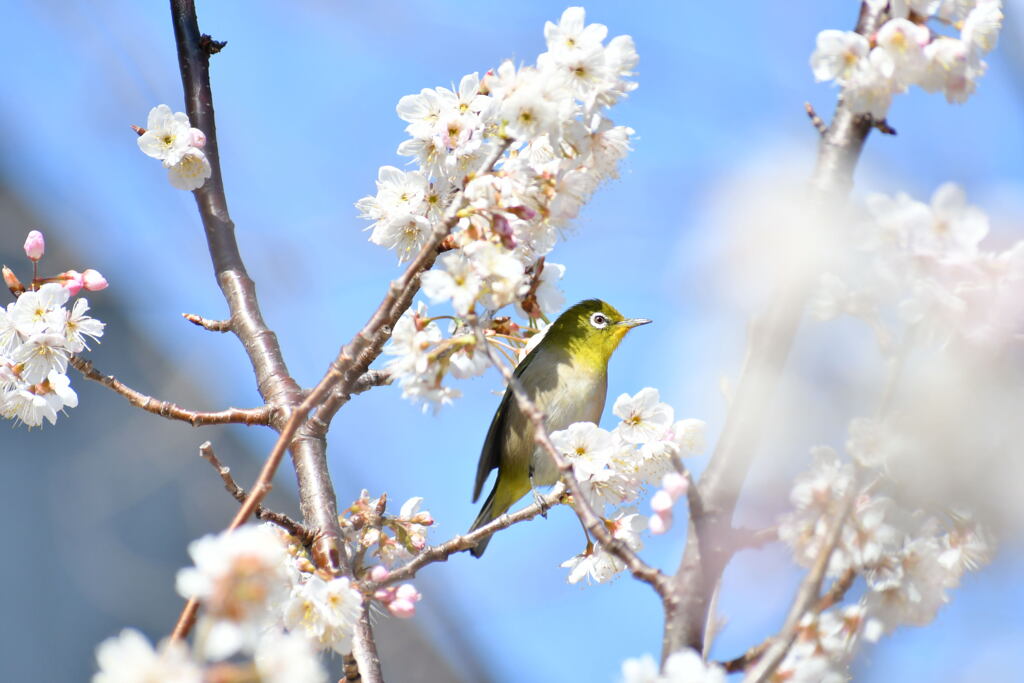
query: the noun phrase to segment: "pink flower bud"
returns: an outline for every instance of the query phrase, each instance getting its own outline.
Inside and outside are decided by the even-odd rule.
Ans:
[[[42,233],[36,230],[32,230],[28,234],[24,245],[24,249],[27,257],[33,261],[39,261],[43,256],[45,249],[45,242]]]
[[[371,580],[378,582],[384,581],[388,576],[390,572],[387,568],[382,565],[377,565],[372,568],[370,575]]]
[[[665,474],[662,480],[662,488],[669,493],[673,500],[677,500],[686,494],[688,490],[689,484],[688,478],[677,472],[670,472]]]
[[[670,529],[672,522],[672,516],[671,511],[663,513],[659,513],[651,516],[649,520],[648,527],[651,533],[655,535],[665,534]]]
[[[400,599],[396,599],[388,604],[388,609],[391,613],[393,615],[399,618],[412,618],[415,614],[415,604],[409,601]]]
[[[414,549],[418,550],[422,550],[426,545],[426,540],[424,534],[415,533],[410,535],[410,544]]]
[[[656,513],[660,514],[671,511],[674,501],[669,493],[665,489],[660,489],[652,496],[651,503],[651,507]]]
[[[99,291],[108,287],[108,282],[99,272],[93,269],[88,269],[82,273],[82,279],[85,288],[90,291]]]
[[[422,597],[413,584],[406,583],[398,587],[396,593],[396,599],[402,600],[406,600],[410,602],[418,602]]]
[[[374,598],[381,602],[386,604],[390,602],[394,599],[394,588],[392,587],[378,589],[374,594]]]
[[[70,270],[61,274],[63,286],[68,290],[71,296],[77,295],[84,285],[83,274],[75,270]]]
[[[413,517],[411,521],[424,526],[428,526],[433,524],[433,520],[431,515],[429,511],[425,511],[418,513]]]
[[[14,296],[19,296],[25,292],[25,288],[12,270],[6,266],[2,266],[2,272],[3,280],[5,284]]]
[[[197,148],[203,148],[206,143],[206,136],[199,128],[191,128],[191,146]]]

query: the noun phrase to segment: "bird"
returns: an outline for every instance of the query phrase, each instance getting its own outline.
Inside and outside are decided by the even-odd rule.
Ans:
[[[642,318],[626,318],[610,304],[598,299],[587,299],[568,308],[548,327],[542,339],[517,366],[513,374],[532,401],[545,414],[545,426],[549,433],[564,429],[577,422],[599,423],[606,399],[608,362],[629,329],[652,322]],[[499,470],[494,484],[469,532],[474,531],[500,516],[535,487],[553,485],[560,477],[551,456],[534,442],[534,423],[520,409],[511,387],[508,387],[490,424],[479,459],[472,500],[476,502],[492,470]],[[469,550],[474,557],[482,556],[490,540],[489,535]]]

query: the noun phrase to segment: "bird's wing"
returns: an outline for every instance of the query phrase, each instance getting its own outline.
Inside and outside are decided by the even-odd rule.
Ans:
[[[505,426],[510,409],[515,400],[513,392],[509,386],[505,392],[491,423],[479,459],[472,501],[474,503],[478,500],[484,484],[491,470],[499,467],[503,443],[500,437],[504,432]],[[513,374],[516,379],[520,378],[525,370],[536,357],[540,345],[537,345],[517,366]]]

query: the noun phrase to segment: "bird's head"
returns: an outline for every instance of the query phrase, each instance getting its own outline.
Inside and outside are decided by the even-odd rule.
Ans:
[[[650,323],[650,319],[634,318],[626,318],[608,303],[597,299],[589,299],[572,306],[561,314],[547,331],[541,344],[564,350],[577,362],[582,362],[601,368],[605,367],[612,354],[628,331],[634,327]]]

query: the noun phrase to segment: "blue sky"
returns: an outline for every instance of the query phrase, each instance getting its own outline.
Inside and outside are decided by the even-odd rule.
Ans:
[[[229,44],[213,61],[213,81],[225,185],[243,254],[295,377],[306,386],[316,382],[337,350],[369,316],[397,271],[392,254],[368,243],[352,202],[373,191],[378,165],[404,163],[395,153],[404,125],[393,113],[399,97],[495,66],[506,57],[530,63],[543,48],[543,22],[557,19],[564,6],[548,2],[334,2],[262,3],[223,0],[200,4],[200,28]],[[712,440],[723,415],[719,378],[735,373],[741,361],[745,316],[723,307],[709,259],[720,247],[713,196],[750,167],[811,171],[816,139],[802,108],[810,100],[826,118],[834,103],[835,90],[813,82],[807,63],[818,30],[853,26],[856,2],[788,3],[590,2],[587,18],[634,37],[640,57],[639,88],[611,116],[638,132],[620,178],[601,189],[551,259],[567,265],[566,299],[603,297],[629,316],[654,318],[655,325],[632,332],[612,362],[609,397],[655,385],[680,416],[707,419]],[[72,244],[106,275],[134,318],[182,368],[207,382],[212,408],[256,401],[247,362],[234,340],[202,334],[180,322],[180,311],[221,318],[226,310],[215,285],[192,196],[169,187],[159,166],[138,152],[128,124],[144,124],[148,109],[158,103],[184,109],[166,3],[46,1],[8,7],[0,56],[8,66],[0,96],[0,162],[5,180],[59,231],[53,238]],[[493,664],[496,679],[513,680],[527,667],[540,680],[614,680],[622,658],[660,650],[659,604],[646,588],[624,578],[609,586],[569,587],[558,564],[579,549],[578,525],[564,509],[549,517],[502,533],[480,562],[463,555],[423,573],[426,612],[433,601],[468,624],[469,641]],[[857,178],[857,191],[901,189],[925,198],[946,179],[963,183],[972,201],[994,212],[997,231],[1020,237],[1024,97],[1018,69],[997,50],[976,97],[963,107],[917,92],[897,98],[889,119],[900,135],[870,137]],[[368,488],[397,500],[420,494],[438,522],[435,541],[466,529],[476,513],[469,496],[479,447],[497,400],[495,374],[461,385],[466,398],[433,417],[400,400],[397,388],[377,389],[353,401],[337,416],[330,440],[332,470],[341,502]],[[1024,638],[1013,608],[1024,604],[1013,553],[986,573],[970,579],[932,628],[903,631],[865,655],[864,680],[966,680],[969,663],[998,661],[997,639]],[[770,550],[738,561],[728,575],[722,606],[732,618],[715,654],[734,656],[773,628],[796,580],[784,552]],[[677,536],[652,541],[648,557],[665,568],[674,567],[683,540]],[[779,580],[769,596],[748,590],[764,572]],[[270,437],[247,431],[255,458],[266,452]],[[1,226],[0,237],[20,241],[30,226]],[[102,357],[102,369],[117,373],[116,359]]]

